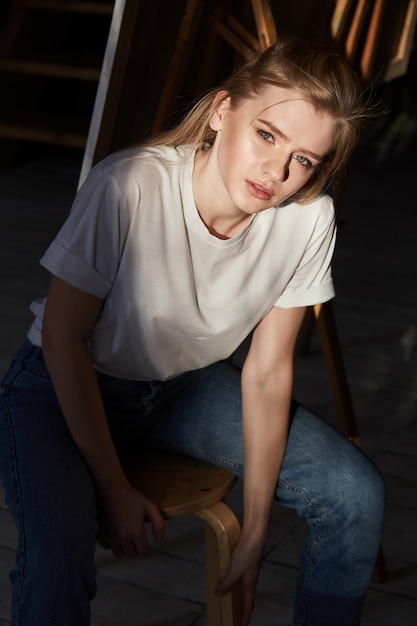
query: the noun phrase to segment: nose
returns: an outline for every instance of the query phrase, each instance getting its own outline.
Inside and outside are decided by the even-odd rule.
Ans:
[[[264,162],[262,169],[262,173],[273,181],[276,182],[282,182],[286,181],[289,175],[289,160],[283,155],[277,155],[272,158],[270,158]]]

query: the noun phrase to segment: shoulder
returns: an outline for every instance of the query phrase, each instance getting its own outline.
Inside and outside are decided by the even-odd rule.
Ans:
[[[149,174],[155,175],[159,172],[173,172],[183,164],[188,156],[186,151],[169,146],[138,146],[119,151],[108,156],[101,161],[91,172],[104,176],[114,177],[117,180],[135,179],[139,176]]]
[[[333,200],[328,194],[324,194],[307,203],[301,203],[289,202],[278,209],[277,213],[282,226],[283,223],[291,227],[296,228],[299,235],[303,232],[307,235],[314,232],[331,229],[335,228],[335,212]]]
[[[193,160],[193,153],[184,148],[176,148],[169,146],[138,146],[118,151],[106,157],[92,169],[83,185],[84,190],[97,191],[104,190],[113,197],[122,200],[138,200],[143,193],[150,194],[158,190],[163,192],[165,188],[181,185],[181,181]]]
[[[272,207],[259,215],[260,224],[269,229],[278,236],[283,232],[283,228],[287,232],[293,233],[300,242],[303,237],[309,237],[317,228],[326,230],[334,228],[335,224],[335,212],[332,198],[328,194],[323,194],[312,201],[305,203],[298,203],[290,200],[278,206]]]
[[[333,219],[335,214],[333,198],[329,195],[324,193],[320,195],[315,199],[305,203],[297,203],[289,201],[287,206],[292,207],[297,207],[298,212],[308,214],[319,216],[329,219]]]
[[[335,215],[334,203],[332,197],[327,194],[322,194],[306,205],[319,214],[333,220]]]

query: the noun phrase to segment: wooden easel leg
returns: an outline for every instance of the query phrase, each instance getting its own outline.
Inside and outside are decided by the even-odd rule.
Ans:
[[[309,306],[311,307],[307,307],[300,331],[298,339],[297,349],[300,356],[307,356],[309,352],[315,323],[315,317],[313,307]]]
[[[359,434],[346,374],[333,312],[332,304],[330,301],[313,306],[319,332],[325,360],[332,389],[341,432],[347,436],[350,440],[359,445]]]
[[[257,28],[258,38],[262,49],[266,48],[277,41],[277,34],[275,22],[269,0],[252,0],[252,5]]]
[[[383,583],[386,579],[387,575],[387,571],[385,558],[384,553],[382,547],[381,547],[378,554],[377,558],[373,577],[373,581],[378,584]]]
[[[348,384],[338,335],[331,301],[321,304],[313,306],[320,335],[324,355],[333,392],[340,425],[340,430],[356,445],[360,446],[360,442],[357,424]],[[381,546],[377,559],[374,575],[375,582],[382,582],[386,577],[386,568],[384,554]]]
[[[194,42],[197,32],[203,10],[204,4],[201,0],[187,0],[185,11],[178,34],[175,51],[170,63],[166,79],[153,123],[152,132],[158,132],[163,128],[167,113],[171,111],[173,101],[181,87],[185,71],[188,65],[189,58],[192,52]]]

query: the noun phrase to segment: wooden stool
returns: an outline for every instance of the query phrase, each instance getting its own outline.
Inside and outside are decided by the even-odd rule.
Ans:
[[[206,576],[207,622],[208,626],[238,626],[240,615],[240,591],[238,587],[220,598],[215,596],[214,589],[219,579],[223,577],[228,568],[231,554],[240,537],[240,524],[231,509],[225,505],[222,499],[231,489],[237,480],[233,474],[210,463],[182,455],[158,451],[149,451],[141,455],[141,459],[125,468],[131,484],[148,498],[156,503],[166,519],[189,515],[193,515],[205,521],[205,562]]]

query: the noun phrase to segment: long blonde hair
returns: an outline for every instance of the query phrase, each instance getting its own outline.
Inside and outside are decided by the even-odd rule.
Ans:
[[[345,166],[357,142],[366,112],[362,83],[350,63],[343,55],[324,47],[312,45],[306,42],[293,39],[283,39],[258,54],[238,68],[222,86],[211,90],[196,104],[176,127],[150,139],[149,143],[156,145],[171,145],[176,146],[187,144],[198,146],[204,143],[210,145],[214,142],[216,133],[209,127],[214,103],[218,104],[216,97],[220,90],[226,92],[224,97],[230,96],[232,107],[236,108],[243,100],[257,96],[266,85],[295,89],[318,110],[329,113],[335,120],[335,140],[333,149],[316,169],[306,185],[294,195],[292,199],[299,202],[308,202],[317,197]]]

